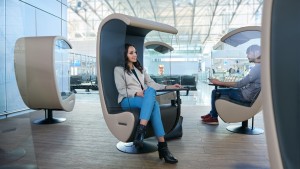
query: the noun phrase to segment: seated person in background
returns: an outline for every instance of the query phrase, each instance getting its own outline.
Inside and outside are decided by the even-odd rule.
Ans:
[[[212,83],[219,86],[229,87],[231,88],[222,88],[215,90],[212,91],[211,98],[211,110],[207,115],[201,116],[203,123],[210,124],[219,124],[218,121],[218,114],[216,110],[215,104],[216,98],[222,96],[227,95],[230,99],[235,100],[239,102],[251,103],[254,100],[257,93],[260,92],[261,86],[261,82],[260,78],[261,74],[261,65],[260,67],[261,51],[260,46],[256,45],[251,45],[253,46],[248,47],[246,52],[249,62],[254,62],[255,66],[250,70],[249,74],[239,81],[235,82],[223,82],[216,79],[209,79],[211,83]]]
[[[118,101],[121,105],[122,109],[127,110],[131,108],[140,108],[140,122],[135,133],[134,144],[137,148],[141,148],[143,145],[143,140],[146,134],[146,128],[149,120],[151,121],[154,131],[158,141],[158,150],[160,159],[164,158],[166,163],[177,163],[178,161],[170,152],[168,149],[167,144],[164,138],[165,133],[164,130],[161,117],[159,104],[156,100],[156,90],[163,89],[171,89],[180,88],[181,86],[177,84],[167,86],[156,83],[146,72],[137,59],[137,52],[135,48],[132,44],[125,44],[124,57],[125,62],[124,67],[119,66],[115,67],[114,72],[114,76],[117,89],[119,93]]]

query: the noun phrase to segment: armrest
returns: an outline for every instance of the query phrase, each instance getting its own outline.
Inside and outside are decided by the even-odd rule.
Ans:
[[[165,89],[157,90],[157,92],[166,92],[177,91],[190,90],[187,88],[178,88],[174,89]]]
[[[211,83],[210,83],[207,85],[214,86],[215,86],[215,89],[217,89],[217,87],[225,88],[229,88],[225,86],[224,86]]]
[[[172,89],[167,89],[157,90],[157,92],[166,92],[170,91],[168,92],[172,91],[176,91],[177,97],[178,98],[180,98],[180,91],[186,91],[186,95],[188,95],[190,88],[188,87],[184,88],[186,87],[182,88]]]

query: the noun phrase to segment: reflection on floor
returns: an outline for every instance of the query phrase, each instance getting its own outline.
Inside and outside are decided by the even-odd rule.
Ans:
[[[36,162],[35,152],[33,142],[31,128],[31,123],[29,118],[8,118],[6,119],[2,119],[0,123],[0,169],[37,169]]]

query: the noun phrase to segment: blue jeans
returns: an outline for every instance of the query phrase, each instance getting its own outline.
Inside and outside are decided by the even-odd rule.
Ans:
[[[161,137],[165,135],[165,133],[162,122],[161,118],[160,109],[158,102],[156,100],[156,90],[150,87],[148,87],[144,92],[144,97],[138,97],[138,96],[131,98],[124,98],[121,103],[121,105],[122,109],[127,110],[131,108],[137,108],[141,109],[140,112],[140,120],[144,120],[151,121],[154,131],[154,132],[157,137]]]
[[[230,99],[235,100],[241,102],[250,102],[246,100],[245,100],[240,89],[236,88],[220,88],[222,89],[217,89],[217,93],[216,90],[213,90],[211,94],[211,109],[210,114],[213,118],[217,118],[218,116],[218,114],[215,106],[215,102],[219,97],[217,94],[221,96],[228,96]]]

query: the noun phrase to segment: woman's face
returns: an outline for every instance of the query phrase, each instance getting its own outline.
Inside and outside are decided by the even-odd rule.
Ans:
[[[136,49],[132,46],[131,45],[128,49],[127,58],[128,56],[128,61],[133,63],[136,62],[137,62],[137,54]]]

